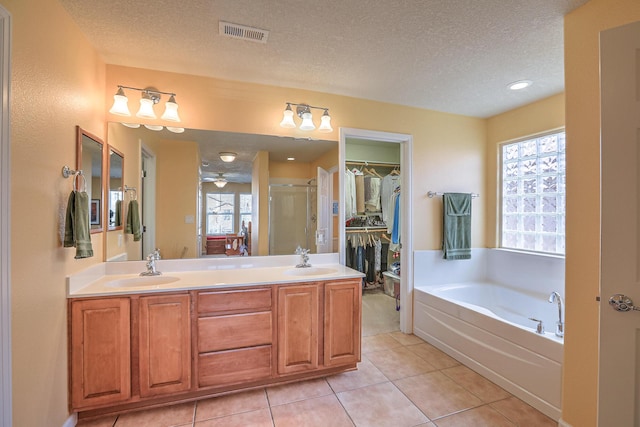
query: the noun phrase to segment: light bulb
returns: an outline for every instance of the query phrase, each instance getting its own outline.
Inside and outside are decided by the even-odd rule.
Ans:
[[[112,114],[123,116],[131,116],[128,106],[128,99],[124,93],[123,89],[120,87],[117,92],[114,96],[114,102],[109,112]]]
[[[171,95],[169,99],[165,105],[165,110],[161,118],[164,120],[176,122],[181,122],[178,113],[178,105],[175,101],[175,96]]]
[[[283,113],[283,118],[281,122],[280,121],[280,126],[284,128],[294,128],[296,127],[295,123],[293,119],[293,112],[289,103]]]
[[[300,130],[309,131],[311,131],[315,129],[315,125],[313,124],[311,112],[307,111],[302,114],[302,122],[300,126]]]
[[[319,132],[327,133],[333,131],[333,128],[332,128],[330,123],[331,119],[330,115],[328,114],[328,110],[325,110],[322,116],[321,117],[321,123],[318,129]]]
[[[140,107],[136,115],[138,117],[148,119],[155,119],[157,118],[153,109],[154,102],[152,98],[144,91],[142,97],[140,100]]]

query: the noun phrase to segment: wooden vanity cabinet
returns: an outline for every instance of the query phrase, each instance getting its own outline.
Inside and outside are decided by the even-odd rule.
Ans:
[[[278,300],[277,314],[278,328],[278,374],[283,375],[316,371],[320,369],[355,364],[360,361],[361,339],[361,280],[356,280],[344,281],[314,282],[290,286],[277,286]]]
[[[105,299],[77,300],[69,302],[69,311],[71,315],[70,328],[70,405],[75,408],[115,404],[126,401],[131,398],[130,309],[130,298],[106,298]]]
[[[262,287],[248,289],[211,291],[199,292],[197,299],[197,376],[198,388],[219,387],[270,379],[272,372],[273,348],[273,326],[272,293],[271,287]]]
[[[360,362],[361,346],[361,303],[362,293],[360,280],[353,281],[346,281],[327,282],[324,286],[324,365],[330,367]]]
[[[135,294],[125,296],[70,299],[69,304],[70,409],[92,416],[178,401],[184,401],[241,389],[317,377],[355,369],[360,357],[361,313],[361,279],[338,280],[199,290],[183,292]]]
[[[187,391],[191,388],[191,337],[190,298],[188,294],[163,295],[139,297],[138,379],[141,397],[149,397]]]
[[[288,374],[314,370],[318,370],[320,353],[319,349],[320,337],[320,294],[321,284],[310,283],[292,286],[277,286],[278,304],[277,314],[278,328],[278,374]]]

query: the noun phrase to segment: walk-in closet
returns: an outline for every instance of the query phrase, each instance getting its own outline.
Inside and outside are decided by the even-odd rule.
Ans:
[[[400,330],[400,286],[401,264],[400,253],[401,205],[401,158],[400,143],[386,142],[347,138],[345,142],[345,168],[344,172],[345,212],[345,261],[346,265],[365,274],[362,285],[363,291],[363,336]]]

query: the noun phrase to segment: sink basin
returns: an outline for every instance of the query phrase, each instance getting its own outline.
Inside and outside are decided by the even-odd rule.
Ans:
[[[307,268],[292,268],[284,271],[284,274],[295,276],[309,276],[322,275],[336,273],[337,271],[336,269],[323,267],[309,267]]]
[[[114,280],[107,283],[106,286],[113,287],[134,287],[153,286],[158,285],[167,284],[178,281],[180,278],[169,276],[164,276],[160,275],[158,276],[142,276],[123,279]]]

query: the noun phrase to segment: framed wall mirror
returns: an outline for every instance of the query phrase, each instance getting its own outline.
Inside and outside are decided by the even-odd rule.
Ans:
[[[89,210],[90,214],[90,227],[91,233],[96,233],[101,232],[105,229],[104,222],[103,171],[103,162],[104,144],[102,140],[94,135],[77,126],[76,138],[77,158],[77,169],[82,170],[85,178],[86,188],[83,188],[89,196],[90,204]],[[77,183],[84,185],[81,179]]]
[[[135,129],[119,123],[108,123],[108,143],[126,156],[125,185],[136,188],[144,232],[140,243],[132,241],[131,234],[123,234],[120,246],[115,236],[108,236],[107,261],[141,260],[155,248],[159,248],[164,259],[235,256],[226,249],[228,237],[241,233],[247,237],[242,243],[247,246],[245,254],[251,256],[293,254],[298,245],[310,249],[311,253],[337,252],[337,225],[325,234],[325,248],[319,248],[316,241],[318,218],[332,219],[331,214],[319,215],[322,205],[319,201],[327,201],[327,211],[332,200],[337,199],[337,187],[334,196],[318,194],[318,168],[326,170],[338,169],[338,141],[299,139],[288,137],[235,133],[207,130],[187,129],[179,135],[166,130],[154,131],[141,126]],[[242,223],[252,225],[251,230],[243,230]],[[128,192],[123,201],[129,205]]]
[[[107,226],[107,230],[110,231],[122,229],[124,220],[123,215],[124,181],[124,155],[113,147],[109,146],[108,152],[109,154],[107,162],[107,175],[108,177],[106,191],[107,202],[106,205],[107,209],[106,214]]]

